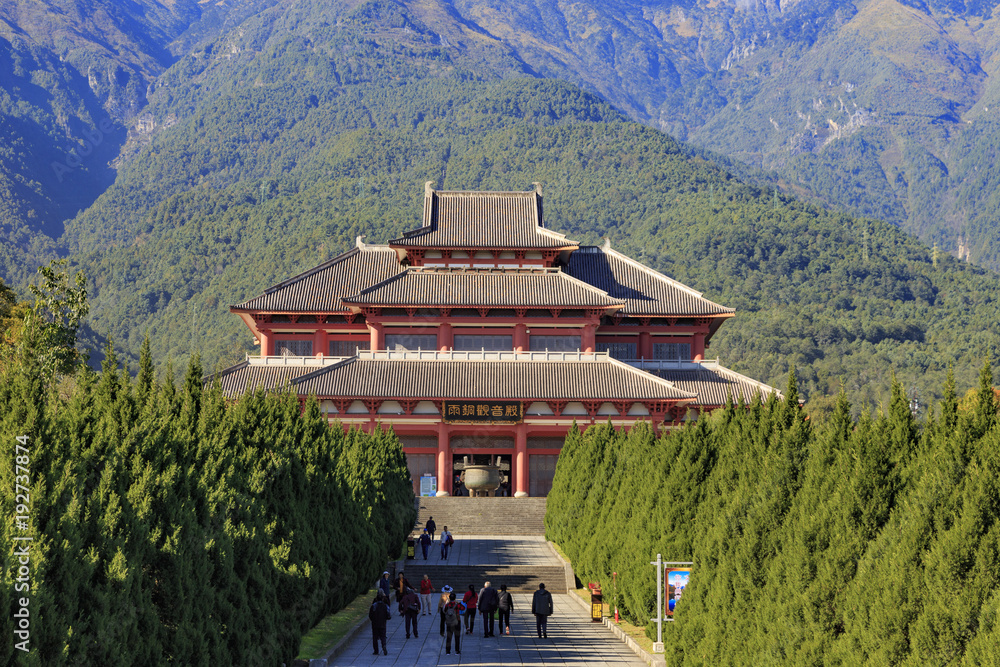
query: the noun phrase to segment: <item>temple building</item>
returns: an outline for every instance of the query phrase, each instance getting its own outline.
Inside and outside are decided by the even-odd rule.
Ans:
[[[332,423],[364,429],[392,428],[403,443],[414,485],[425,477],[440,496],[452,493],[456,463],[499,457],[510,466],[510,489],[516,497],[547,495],[564,437],[574,422],[582,428],[602,420],[626,428],[640,420],[668,429],[724,404],[728,398],[749,400],[756,394],[767,395],[776,390],[704,358],[710,339],[734,311],[604,245],[583,246],[544,226],[541,187],[525,192],[436,191],[427,183],[421,227],[383,245],[366,244],[359,238],[353,249],[233,307],[260,344],[260,354],[215,375],[227,395],[290,385],[303,399],[314,394]]]

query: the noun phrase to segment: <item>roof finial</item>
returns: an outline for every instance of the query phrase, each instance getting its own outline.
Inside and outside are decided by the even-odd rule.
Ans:
[[[425,181],[425,196],[430,197],[434,192],[434,187],[435,181]]]
[[[607,252],[611,250],[611,245],[610,238],[608,237],[604,237],[604,242],[602,248],[602,252]]]
[[[539,182],[533,182],[533,184],[535,192],[539,197],[542,196],[542,184]]]
[[[366,245],[363,240],[364,236],[362,235],[358,235],[356,239],[356,244],[357,248],[362,249],[362,250],[366,248]]]

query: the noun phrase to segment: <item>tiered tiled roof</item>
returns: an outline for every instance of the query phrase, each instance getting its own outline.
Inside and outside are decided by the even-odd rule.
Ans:
[[[644,371],[668,381],[679,389],[696,394],[697,398],[695,405],[714,406],[724,405],[730,395],[734,402],[742,401],[749,402],[759,393],[764,401],[772,392],[781,397],[781,392],[770,386],[747,377],[723,367],[716,362],[708,361],[699,363],[693,362],[674,362],[640,361],[631,364]]]
[[[522,192],[436,191],[428,185],[425,200],[423,227],[389,242],[394,247],[555,249],[577,247],[577,243],[569,240],[563,235],[543,228],[541,198],[539,190]]]
[[[547,308],[551,307],[588,308],[615,308],[623,305],[624,301],[609,297],[605,292],[572,277],[558,269],[410,269],[357,294],[343,299],[344,303],[350,305],[382,305],[443,306],[467,307],[486,306],[505,308]]]
[[[722,306],[703,297],[700,293],[645,266],[611,249],[609,243],[602,247],[590,246],[581,247],[570,255],[567,271],[572,276],[608,293],[611,297],[624,300],[625,305],[618,314],[632,316],[707,316],[728,315],[734,313],[734,309]]]
[[[399,264],[396,252],[387,246],[369,245],[362,244],[359,239],[357,247],[310,270],[269,288],[264,294],[232,307],[232,311],[255,311],[285,313],[310,312],[340,312],[348,310],[341,301],[342,297],[355,294],[398,274],[406,269]]]
[[[383,352],[359,352],[357,356],[298,375],[292,381],[293,388],[299,395],[342,396],[389,399],[440,399],[593,400],[607,401],[626,400],[651,400],[687,403],[696,399],[695,394],[678,389],[669,382],[612,359],[605,354],[585,355],[574,353],[424,352]],[[235,396],[245,392],[244,378],[255,379],[257,385],[282,386],[281,366],[249,366],[244,363],[220,373],[219,378],[224,394]],[[256,376],[246,368],[255,368]]]
[[[217,380],[224,395],[234,397],[254,391],[258,388],[268,391],[281,388],[291,381],[316,370],[320,367],[316,365],[267,365],[252,363],[245,361],[220,372],[216,375],[205,378],[205,383],[208,385]]]

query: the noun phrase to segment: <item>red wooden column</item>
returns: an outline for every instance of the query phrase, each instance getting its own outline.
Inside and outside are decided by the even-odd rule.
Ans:
[[[327,357],[329,354],[329,345],[327,331],[324,329],[318,329],[314,335],[313,348],[314,356],[322,355]]]
[[[653,359],[653,349],[651,335],[648,331],[641,331],[639,338],[639,355],[640,359]]]
[[[592,354],[595,352],[596,344],[596,325],[588,324],[583,327],[581,342],[581,351],[585,354]]]
[[[516,425],[515,434],[515,491],[514,498],[527,497],[529,494],[529,471],[528,460],[526,427],[524,423],[520,423]]]
[[[385,346],[384,337],[384,330],[383,325],[369,322],[368,326],[370,330],[370,347],[372,351],[380,350],[384,350]]]
[[[529,343],[527,330],[527,326],[521,322],[515,325],[514,331],[513,344],[515,352],[527,352],[529,349]]]
[[[454,344],[453,329],[452,324],[445,322],[439,325],[437,343],[439,351],[446,351],[452,349]]]
[[[274,354],[273,345],[273,339],[266,330],[260,330],[260,344],[261,356],[270,356]]]
[[[452,472],[449,426],[443,422],[438,424],[438,441],[437,464],[438,489],[437,496],[449,496],[452,492]]]
[[[692,354],[693,360],[700,361],[704,359],[705,349],[705,339],[704,335],[696,335],[693,338]]]

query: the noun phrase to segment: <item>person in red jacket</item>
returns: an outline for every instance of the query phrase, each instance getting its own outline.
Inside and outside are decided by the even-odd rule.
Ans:
[[[475,591],[474,586],[470,584],[468,591],[464,594],[463,601],[466,606],[465,623],[466,633],[471,634],[474,630],[477,602],[478,597]]]
[[[421,615],[432,615],[433,613],[431,603],[431,595],[435,590],[433,587],[428,575],[425,573],[420,583],[420,595],[422,604]]]

